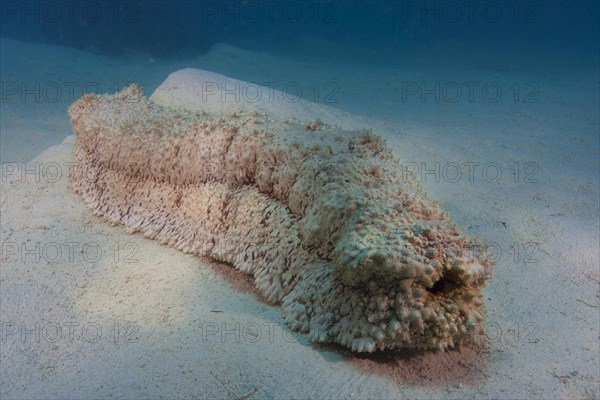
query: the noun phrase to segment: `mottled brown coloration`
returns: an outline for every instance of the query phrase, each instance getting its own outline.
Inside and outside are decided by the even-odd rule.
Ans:
[[[134,84],[115,95],[87,95],[73,104],[69,111],[77,139],[74,151],[73,187],[97,216],[187,252],[211,257],[252,275],[257,288],[270,302],[281,303],[286,323],[293,329],[308,333],[313,341],[339,343],[361,353],[387,348],[444,349],[480,339],[484,309],[481,291],[490,270],[490,262],[468,248],[473,246],[414,180],[399,176],[397,161],[379,137],[368,132],[344,131],[323,123],[314,131],[295,121],[281,122],[265,114],[233,113],[227,117],[168,109],[149,102]]]

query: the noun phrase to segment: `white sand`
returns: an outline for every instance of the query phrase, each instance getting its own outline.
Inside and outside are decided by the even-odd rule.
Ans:
[[[276,85],[263,86],[231,78],[214,72],[191,68],[188,68],[171,73],[167,78],[154,92],[150,98],[154,102],[165,107],[200,112],[204,111],[220,115],[230,114],[234,110],[241,110],[249,112],[268,113],[276,118],[283,120],[294,118],[303,121],[313,121],[320,119],[332,125],[337,125],[345,129],[357,129],[364,126],[365,122],[351,114],[329,106],[302,99],[295,92],[291,93],[292,87],[276,89]]]
[[[387,354],[356,358],[344,351],[310,345],[304,336],[291,333],[283,326],[279,310],[242,291],[241,276],[224,273],[222,268],[109,226],[94,218],[69,189],[67,177],[52,178],[57,166],[65,175],[73,138],[58,144],[71,133],[65,109],[73,99],[63,95],[58,101],[34,103],[31,98],[1,103],[2,162],[30,159],[51,144],[57,144],[36,157],[26,168],[48,174],[44,178],[12,172],[13,164],[3,164],[1,197],[2,261],[0,272],[0,319],[2,323],[0,378],[0,398],[268,398],[491,398],[598,398],[600,299],[598,208],[599,133],[597,72],[585,70],[509,70],[471,64],[437,68],[427,60],[392,69],[306,64],[219,45],[206,55],[183,63],[159,63],[132,56],[117,61],[58,47],[31,45],[0,39],[2,82],[12,81],[48,87],[49,82],[98,82],[102,88],[137,80],[150,94],[169,73],[184,67],[202,68],[257,84],[295,82],[304,88],[333,81],[340,88],[335,107],[364,116],[355,118],[382,134],[403,162],[435,164],[479,162],[472,184],[465,175],[456,182],[427,176],[424,185],[461,227],[503,250],[486,293],[489,331],[488,349],[477,354],[471,349],[443,354]],[[402,84],[446,82],[497,82],[503,90],[504,100],[496,102],[402,100]],[[515,102],[509,87],[533,82],[540,88],[539,103]],[[497,161],[503,176],[495,183],[482,179],[481,166]],[[41,260],[20,251],[33,248],[40,244]],[[50,263],[58,247],[62,252],[59,262]],[[516,182],[513,173],[518,161],[520,174]],[[69,337],[68,324],[75,325],[73,338]],[[57,324],[62,327],[62,337],[54,335]],[[95,262],[98,247],[104,252]]]

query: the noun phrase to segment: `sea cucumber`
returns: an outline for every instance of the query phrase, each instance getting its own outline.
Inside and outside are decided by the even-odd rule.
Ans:
[[[86,95],[70,106],[69,113],[77,137],[73,152],[72,187],[95,214],[114,224],[123,224],[129,232],[137,232],[188,253],[208,256],[252,275],[257,288],[270,302],[281,305],[285,321],[292,329],[307,333],[313,341],[341,344],[359,353],[389,348],[424,349],[445,349],[481,340],[485,309],[481,292],[493,263],[467,238],[413,178],[399,175],[398,162],[381,138],[368,131],[345,131],[320,121],[312,125],[292,120],[281,121],[267,114],[242,111],[222,115],[165,108],[147,99],[137,85],[132,85],[113,95]]]

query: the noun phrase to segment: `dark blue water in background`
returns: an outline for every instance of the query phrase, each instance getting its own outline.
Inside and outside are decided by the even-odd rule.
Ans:
[[[319,59],[325,62],[394,64],[405,58],[415,49],[441,54],[454,52],[464,58],[477,53],[512,59],[517,66],[525,54],[547,65],[554,63],[592,66],[598,64],[600,15],[599,1],[513,1],[491,0],[445,1],[291,1],[241,1],[196,1],[108,0],[20,1],[2,0],[0,36],[32,42],[58,44],[113,56],[132,51],[158,58],[183,57],[205,53],[213,44],[223,42],[245,49],[269,52],[300,59]]]

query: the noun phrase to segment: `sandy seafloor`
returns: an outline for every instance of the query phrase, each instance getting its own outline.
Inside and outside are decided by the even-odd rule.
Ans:
[[[66,398],[424,398],[599,398],[599,368],[599,136],[598,71],[592,67],[578,67],[576,59],[556,64],[544,61],[516,64],[499,56],[450,54],[445,65],[426,53],[415,54],[393,67],[305,62],[218,45],[201,57],[173,62],[157,61],[134,55],[113,59],[71,49],[0,39],[3,88],[0,119],[2,175],[1,209],[2,261],[0,272],[1,336],[0,395],[1,399]],[[431,173],[422,180],[432,199],[438,200],[459,226],[495,249],[497,264],[486,290],[488,336],[484,347],[444,353],[391,352],[359,357],[337,347],[311,345],[305,336],[286,330],[278,308],[264,304],[241,278],[227,269],[108,225],[93,216],[70,190],[66,174],[73,138],[66,110],[87,82],[111,92],[135,80],[150,94],[172,72],[185,67],[198,68],[257,83],[299,84],[306,99],[322,103],[330,98],[305,94],[316,84],[333,83],[338,90],[333,106],[351,113],[384,138],[403,163],[425,163],[428,169],[472,162],[477,164],[472,181],[467,171],[457,180],[448,168],[438,183]],[[455,103],[414,96],[402,99],[402,87],[414,83],[445,87],[452,82],[496,83],[504,95],[497,103],[483,98],[478,90],[472,102],[466,93]],[[13,93],[6,83],[24,84],[36,94]],[[57,85],[63,92],[55,99]],[[35,259],[38,244],[40,259]]]

